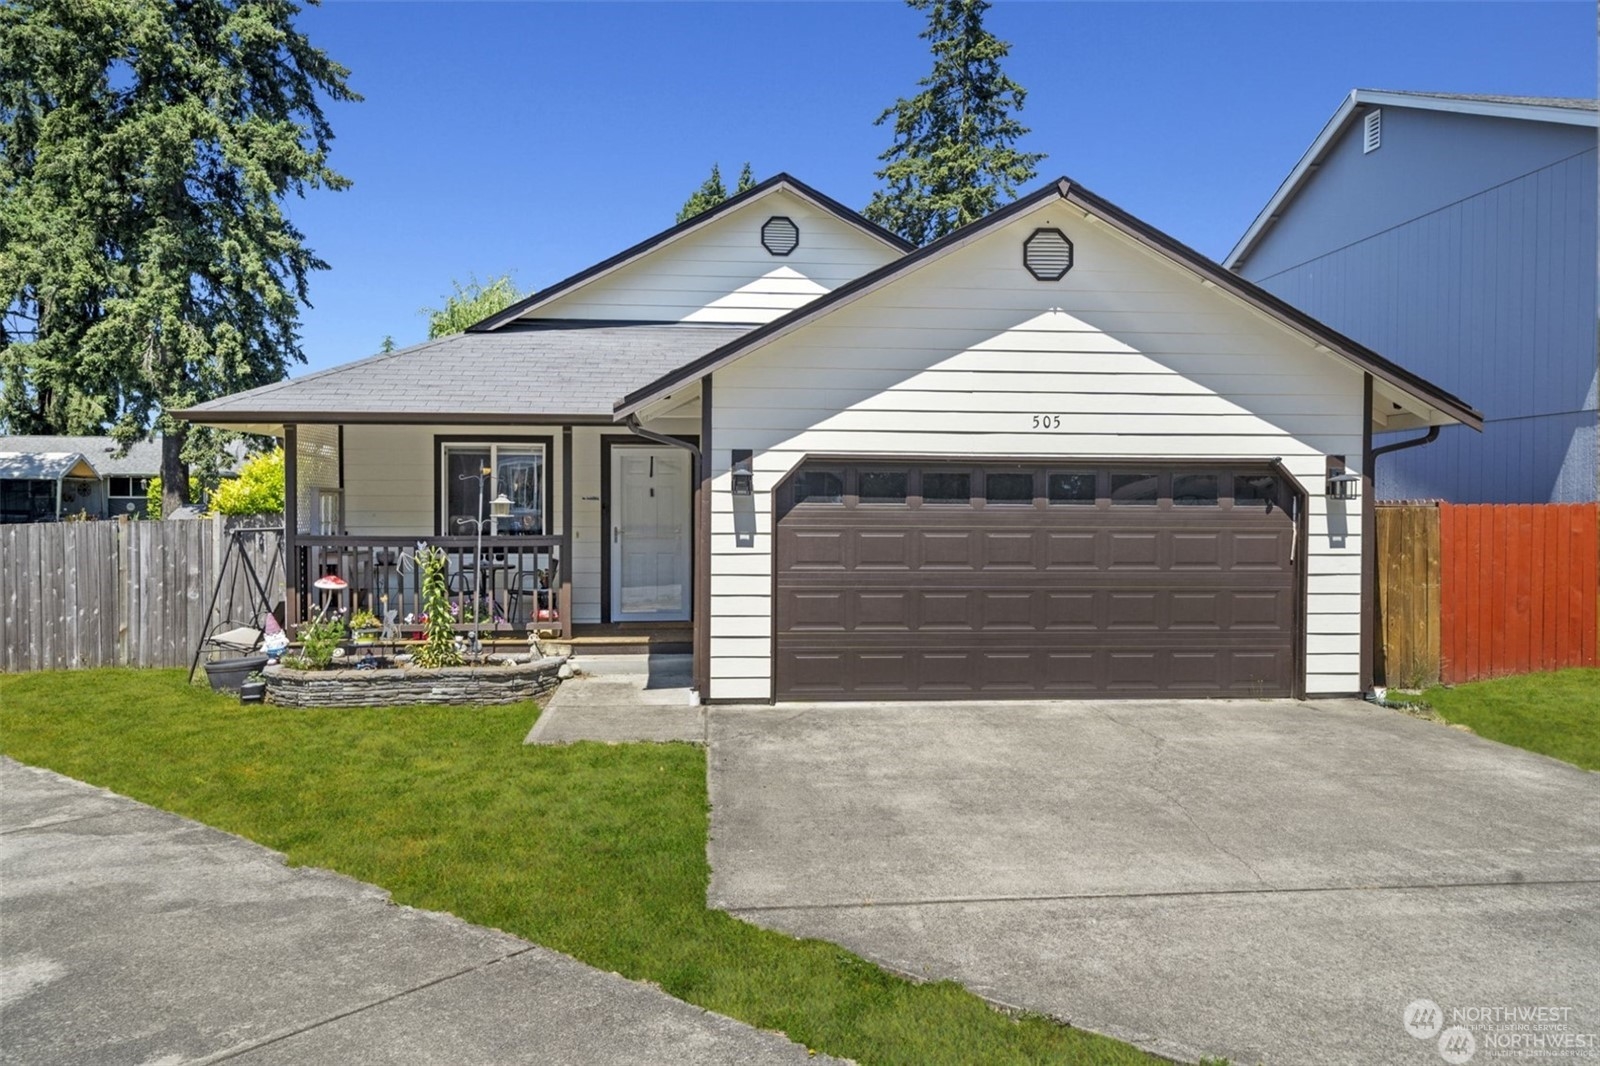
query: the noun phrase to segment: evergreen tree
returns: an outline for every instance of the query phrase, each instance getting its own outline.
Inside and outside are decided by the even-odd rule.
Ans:
[[[720,204],[729,198],[729,194],[723,182],[718,164],[713,163],[709,177],[689,198],[677,214],[676,221],[680,223]],[[745,192],[756,184],[750,165],[747,161],[741,170],[733,195]]]
[[[327,163],[332,131],[317,101],[360,99],[346,84],[348,73],[293,28],[298,6],[284,0],[9,0],[0,7],[0,375],[5,385],[0,417],[11,432],[111,432],[127,444],[157,429],[164,435],[162,471],[168,510],[187,502],[190,463],[213,469],[221,459],[218,434],[195,431],[165,413],[218,396],[280,380],[302,359],[297,326],[310,272],[325,268],[281,210],[288,194],[349,185]]]
[[[921,91],[885,110],[874,124],[893,123],[894,139],[891,147],[878,158],[887,165],[875,175],[885,183],[864,210],[866,217],[916,244],[926,244],[993,211],[1022,184],[1032,179],[1044,154],[1018,152],[1014,144],[1028,132],[1013,115],[1023,107],[1025,91],[1001,71],[1000,62],[1011,48],[983,28],[983,16],[990,6],[989,0],[907,0],[909,6],[928,13],[928,25],[919,37],[929,41],[935,64],[930,75],[918,83]]]
[[[421,312],[429,318],[428,335],[430,339],[458,333],[504,309],[522,298],[508,275],[503,275],[481,286],[474,275],[465,286],[452,278],[452,293],[444,297],[444,305],[440,308],[426,308]],[[386,342],[393,344],[389,337]]]
[[[719,166],[713,162],[710,175],[686,201],[676,216],[676,221],[681,223],[725,201],[728,195],[720,174]]]

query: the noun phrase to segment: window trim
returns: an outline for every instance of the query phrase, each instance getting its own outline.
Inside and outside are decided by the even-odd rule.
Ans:
[[[448,502],[445,481],[445,452],[447,447],[479,446],[494,449],[501,445],[524,447],[537,446],[542,447],[543,484],[541,492],[541,509],[545,518],[542,531],[534,536],[554,536],[553,489],[555,459],[554,435],[460,434],[435,434],[433,438],[434,468],[434,536],[476,535],[475,528],[459,532],[443,528]]]

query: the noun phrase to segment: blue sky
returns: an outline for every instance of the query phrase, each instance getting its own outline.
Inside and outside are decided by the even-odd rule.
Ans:
[[[334,166],[355,181],[352,190],[291,203],[291,214],[332,269],[316,275],[302,325],[309,371],[371,354],[387,333],[404,345],[426,337],[421,307],[438,304],[453,278],[511,273],[522,290],[549,284],[665,227],[716,160],[730,179],[747,159],[759,178],[785,170],[858,209],[869,199],[888,132],[872,120],[928,71],[921,15],[897,2],[817,3],[401,3],[331,0],[299,17],[312,41],[348,67],[364,103],[333,105]],[[1588,3],[1029,3],[999,0],[987,24],[1014,47],[1005,69],[1027,90],[1025,148],[1048,153],[1039,179],[1069,176],[1214,258],[1226,253],[1351,87],[1592,97],[1596,86],[1595,14]]]

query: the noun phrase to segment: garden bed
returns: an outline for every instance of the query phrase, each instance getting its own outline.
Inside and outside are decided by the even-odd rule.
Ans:
[[[296,708],[397,706],[424,704],[447,705],[484,705],[513,704],[534,699],[556,688],[565,657],[553,656],[522,662],[496,662],[479,665],[430,669],[410,666],[382,669],[297,670],[284,666],[267,667],[265,674],[268,679],[267,703]]]

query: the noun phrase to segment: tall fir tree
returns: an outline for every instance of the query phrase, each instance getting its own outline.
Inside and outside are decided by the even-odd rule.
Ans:
[[[1011,49],[982,26],[989,0],[906,0],[909,6],[927,13],[928,22],[920,37],[929,42],[934,61],[932,73],[918,83],[921,91],[909,98],[901,98],[874,121],[878,126],[892,121],[894,141],[879,158],[886,165],[875,174],[884,184],[864,210],[864,216],[920,246],[992,212],[1035,175],[1043,154],[1020,152],[1015,145],[1028,131],[1014,116],[1024,106],[1025,91],[1002,72],[1000,63]]]
[[[723,181],[718,164],[713,163],[710,175],[685,203],[676,216],[676,221],[681,223],[720,204],[730,197]],[[750,164],[746,161],[737,180],[734,195],[745,192],[756,184]]]
[[[221,456],[216,435],[191,429],[167,413],[227,393],[280,380],[302,359],[298,330],[310,272],[326,268],[282,211],[288,195],[349,185],[327,162],[333,134],[318,100],[357,100],[346,71],[294,28],[299,6],[284,0],[12,0],[0,8],[0,379],[5,383],[0,418],[12,432],[103,432],[107,427],[126,444],[158,429],[164,437],[162,476],[168,511],[187,501],[190,464],[213,468]]]

